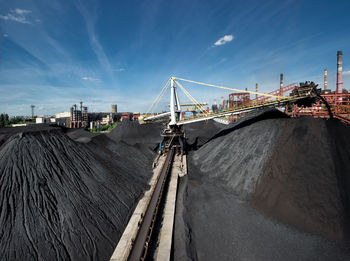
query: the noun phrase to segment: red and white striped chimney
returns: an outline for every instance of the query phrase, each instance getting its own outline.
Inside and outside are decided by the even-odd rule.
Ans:
[[[281,73],[280,76],[280,95],[281,97],[283,93],[282,88],[283,90],[283,73]]]
[[[324,72],[324,91],[328,90],[327,89],[327,69],[325,69]]]
[[[343,85],[342,78],[342,51],[338,51],[337,54],[337,74],[336,89],[336,93],[342,93],[342,83]]]

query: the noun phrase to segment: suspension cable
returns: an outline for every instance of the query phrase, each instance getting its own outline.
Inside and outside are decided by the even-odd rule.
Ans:
[[[165,84],[161,91],[153,102],[149,108],[146,113],[147,115],[150,111],[151,112],[153,105],[156,103],[160,96],[163,96],[165,91],[167,88],[169,84],[170,79],[169,78],[166,84]]]
[[[169,86],[170,81],[169,83],[168,81],[168,85],[167,83],[166,87],[158,100],[153,109],[151,113],[153,113],[155,111],[164,95],[166,92]]]
[[[267,96],[277,98],[286,98],[283,96],[279,96],[273,95],[262,93],[250,91],[248,91],[225,87],[226,86],[221,86],[210,84],[208,84],[200,82],[189,80],[181,78],[173,77],[177,80],[179,80],[184,81],[201,85],[204,85],[217,88],[225,89],[234,91],[238,92],[242,92],[246,93],[255,94],[263,96]]]
[[[196,100],[182,85],[182,84],[177,81],[175,81],[179,86],[188,98],[194,103],[195,107],[199,108],[202,112],[202,113],[206,115],[205,108],[197,101]]]

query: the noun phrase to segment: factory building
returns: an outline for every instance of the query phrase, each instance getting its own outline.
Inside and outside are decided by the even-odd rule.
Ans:
[[[70,128],[84,128],[88,126],[88,120],[89,122],[88,113],[88,109],[87,107],[83,107],[83,103],[81,100],[80,105],[80,111],[75,103],[70,109]]]
[[[50,124],[56,123],[56,119],[52,117],[39,116],[35,118],[36,124],[48,124],[52,123]]]
[[[323,75],[324,79],[324,83],[323,89],[321,93],[322,98],[327,101],[329,105],[332,112],[333,116],[345,122],[350,124],[350,95],[347,90],[343,89],[342,72],[342,51],[337,51],[337,65],[336,82],[335,91],[331,90],[328,84],[328,78],[327,69],[325,69]],[[312,107],[300,107],[295,104],[293,107],[287,107],[286,113],[290,115],[295,117],[304,116],[312,116],[316,118],[320,117],[324,117],[326,118],[330,116],[328,111],[324,105],[323,101],[318,100]]]
[[[121,121],[126,120],[124,119],[128,119],[131,120],[132,116],[131,113],[127,112],[123,112],[121,116]]]
[[[245,105],[246,104],[250,101],[250,94],[248,93],[231,93],[230,95],[229,93],[228,107],[231,108],[232,108]]]
[[[61,112],[63,113],[58,113],[55,115],[56,123],[57,125],[61,126],[68,127],[70,126],[71,116],[71,112]]]
[[[112,113],[111,114],[107,114],[105,117],[103,117],[101,121],[100,120],[101,125],[107,125],[113,122],[113,120]]]
[[[111,107],[111,113],[117,113],[117,104],[112,104]]]
[[[140,116],[140,112],[134,112],[133,115],[133,120],[138,120],[139,116]]]

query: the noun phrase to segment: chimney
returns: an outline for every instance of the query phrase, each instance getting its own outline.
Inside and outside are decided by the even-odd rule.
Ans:
[[[324,72],[324,91],[328,90],[327,89],[327,69],[325,69]]]
[[[80,106],[81,114],[83,111],[83,103],[84,102],[80,101]]]
[[[342,83],[343,85],[342,78],[342,51],[338,51],[337,54],[337,74],[336,89],[336,93],[342,93]]]
[[[283,90],[283,73],[281,73],[280,76],[280,94],[278,95],[282,96],[283,92],[282,88]]]
[[[256,91],[257,93],[258,91],[258,83],[256,83]],[[255,98],[256,100],[258,98],[258,94],[256,93]]]

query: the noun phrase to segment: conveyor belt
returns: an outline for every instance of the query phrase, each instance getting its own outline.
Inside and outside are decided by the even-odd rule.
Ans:
[[[144,260],[147,254],[148,249],[148,245],[152,234],[159,205],[160,201],[162,197],[164,185],[168,174],[171,168],[174,156],[174,149],[171,149],[168,153],[166,159],[162,168],[160,176],[151,198],[147,209],[144,216],[131,250],[129,256],[128,260],[135,261]]]

